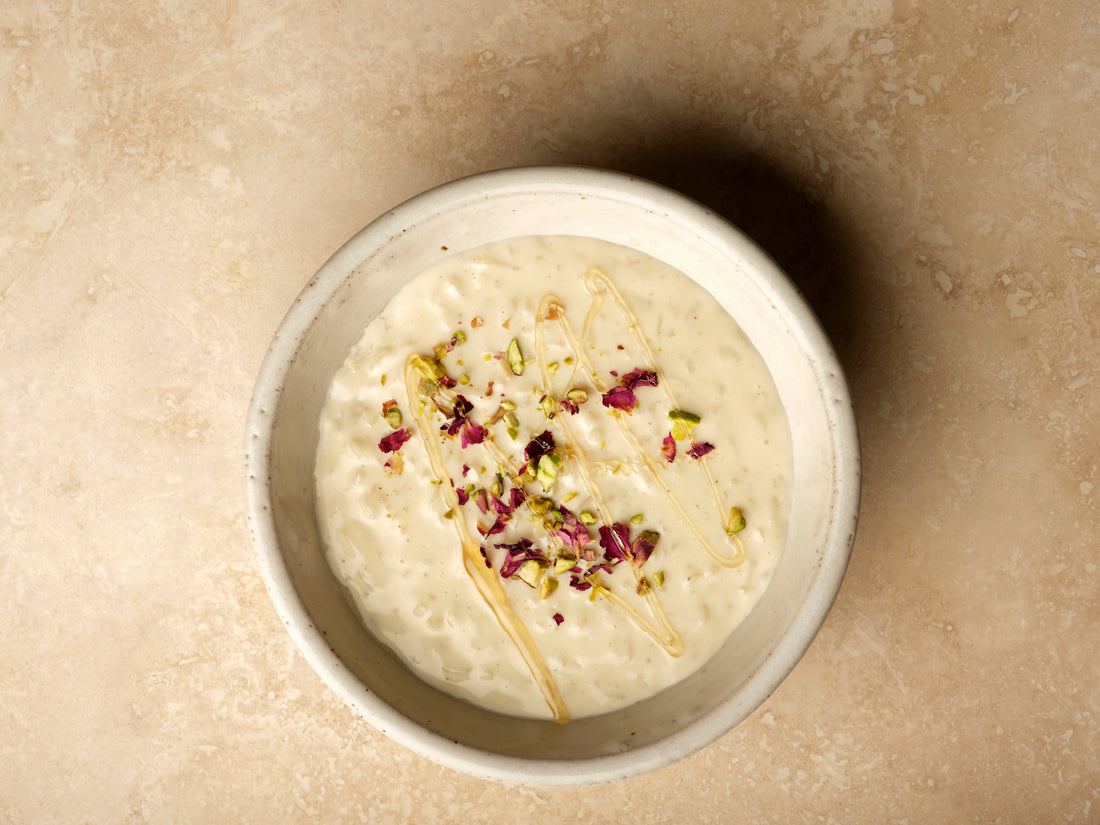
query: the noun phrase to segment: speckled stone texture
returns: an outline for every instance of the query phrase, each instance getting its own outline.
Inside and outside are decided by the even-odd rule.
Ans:
[[[0,5],[0,822],[9,823],[273,822],[1006,823],[1100,822],[1100,573],[1098,566],[1100,243],[1100,8],[1091,2],[879,2],[875,0],[600,2],[297,2],[266,6],[251,1],[13,2]],[[370,728],[328,691],[297,652],[267,598],[244,526],[241,435],[252,382],[271,335],[296,294],[326,257],[367,221],[423,188],[487,168],[564,161],[635,171],[690,193],[739,223],[785,266],[819,312],[850,376],[865,457],[863,514],[846,583],[820,635],[793,674],[749,720],[695,757],[646,777],[592,790],[520,790],[464,777],[414,756]]]

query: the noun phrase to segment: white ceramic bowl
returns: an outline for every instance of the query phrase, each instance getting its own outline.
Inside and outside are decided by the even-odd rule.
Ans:
[[[260,371],[246,425],[246,487],[249,526],[269,591],[291,635],[321,677],[376,728],[424,756],[473,775],[527,785],[578,786],[621,779],[665,766],[714,741],[757,708],[797,663],[815,636],[839,589],[854,538],[860,485],[857,435],[848,391],[833,351],[810,309],[780,269],[740,231],[696,202],[654,183],[599,169],[544,167],[500,170],[452,182],[415,197],[374,221],[343,246],[305,287],[278,330]],[[772,581],[756,608],[708,663],[686,680],[632,707],[566,725],[500,716],[441,693],[418,679],[367,631],[326,564],[315,517],[313,474],[319,415],[330,380],[369,321],[408,280],[446,255],[501,239],[537,234],[590,236],[638,249],[683,271],[706,287],[739,323],[761,353],[773,375],[792,428],[794,461],[792,510],[787,543]]]

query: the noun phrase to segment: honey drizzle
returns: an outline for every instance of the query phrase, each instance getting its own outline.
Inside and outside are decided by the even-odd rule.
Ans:
[[[609,388],[595,369],[583,346],[590,336],[592,327],[603,306],[603,294],[608,294],[616,305],[636,343],[658,378],[658,383],[671,410],[679,409],[675,396],[657,364],[655,354],[635,315],[619,291],[603,272],[591,267],[584,275],[583,281],[592,298],[582,329],[582,338],[578,339],[559,302],[554,299],[556,307],[554,320],[558,321],[563,335],[576,356],[578,365],[583,364],[594,387],[603,394]],[[642,447],[624,415],[618,412],[615,416],[620,431],[652,478],[665,494],[682,523],[696,541],[712,559],[724,567],[733,568],[742,564],[745,558],[744,546],[739,536],[727,534],[737,551],[733,556],[723,555],[708,541],[663,477],[659,465]],[[705,456],[697,460],[711,491],[717,511],[721,514],[726,509]],[[536,337],[543,308],[540,304],[540,314],[536,321]]]
[[[433,427],[418,392],[413,389],[418,383],[413,364],[416,355],[410,355],[405,364],[405,380],[407,396],[428,454],[433,474],[439,482],[448,506],[456,513],[453,519],[460,540],[464,569],[501,627],[519,651],[552,713],[554,721],[562,723],[569,721],[569,713],[555,681],[527,628],[511,606],[498,575],[487,564],[480,551],[480,544],[473,539],[465,520],[461,515],[457,494],[446,471],[439,443],[426,435]]]

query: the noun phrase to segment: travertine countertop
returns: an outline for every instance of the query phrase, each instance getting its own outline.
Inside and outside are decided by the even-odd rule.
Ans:
[[[712,0],[409,2],[64,2],[16,0],[0,8],[0,815],[3,823],[272,822],[1017,823],[1100,822],[1100,448],[1100,202],[1100,10],[1087,0],[1048,3],[842,0],[719,3]],[[630,782],[584,791],[519,790],[461,776],[404,751],[357,718],[313,675],[274,613],[244,529],[241,434],[252,383],[271,335],[300,288],[334,249],[386,208],[429,186],[482,169],[539,163],[581,163],[630,170],[692,193],[741,225],[787,268],[819,312],[849,372],[863,442],[863,514],[847,580],[809,654],[760,710],[717,743],[678,765]]]

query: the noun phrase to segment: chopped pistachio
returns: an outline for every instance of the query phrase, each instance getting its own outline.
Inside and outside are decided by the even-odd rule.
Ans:
[[[452,343],[456,345],[463,344],[467,341],[467,336],[463,331],[459,330],[460,331],[456,331],[452,337]]]
[[[591,511],[583,510],[577,516],[578,520],[584,525],[589,526],[596,524],[597,520],[596,516]]]
[[[746,521],[740,507],[731,507],[730,514],[725,530],[729,535],[733,535],[742,531],[746,526]]]
[[[588,396],[587,391],[581,388],[571,388],[566,394],[566,398],[570,401],[578,405],[587,401]]]
[[[647,578],[643,576],[639,580],[637,586],[636,591],[639,596],[644,596],[651,591],[651,587]]]
[[[532,587],[536,587],[542,575],[543,569],[539,561],[535,559],[529,559],[522,563],[513,575],[526,583]]]
[[[574,359],[572,356],[568,356],[563,359],[564,364],[567,365],[571,365],[574,363]]]
[[[516,415],[513,411],[506,411],[502,417],[503,421],[509,429],[518,428],[518,419]]]
[[[507,427],[507,433],[512,440],[517,440],[519,432],[518,427]]]
[[[381,377],[381,383],[384,387],[387,381],[387,376],[388,375],[384,374]]]
[[[423,396],[433,396],[438,393],[439,387],[438,383],[434,380],[427,378],[422,378],[418,388],[419,394]]]
[[[502,399],[500,404],[501,408],[507,411],[513,411],[516,409],[516,405],[512,402],[506,399]]]
[[[562,500],[563,503],[567,503],[577,497],[578,493],[574,491],[565,495]]]
[[[699,424],[701,419],[698,415],[681,410],[673,410],[668,413],[668,418],[671,423],[671,434],[675,440],[680,441],[689,438],[695,426]]]
[[[461,385],[470,385],[470,377],[466,374],[461,374],[458,380]]]
[[[443,359],[447,353],[446,344],[439,343],[433,347],[433,352],[435,356],[437,361]]]
[[[629,520],[631,524],[637,526],[641,524],[644,519],[644,515],[639,513],[631,517]]]
[[[415,371],[425,378],[434,379],[442,378],[446,373],[445,368],[436,360],[429,359],[419,355],[412,355],[412,364]]]
[[[552,362],[547,365],[547,370],[551,375],[556,374],[559,368],[559,364],[556,362]]]
[[[559,556],[554,563],[553,571],[555,575],[561,575],[570,571],[577,565],[577,559],[569,556]]]
[[[455,515],[455,512],[453,508],[451,508],[444,513],[443,517],[446,519],[453,519]]]
[[[556,403],[550,395],[546,395],[541,400],[540,405],[543,412],[548,419],[554,417],[556,408]]]
[[[557,476],[561,460],[555,453],[540,456],[536,473],[536,478],[540,483],[545,491],[549,492],[553,489]]]
[[[542,516],[549,512],[554,506],[553,500],[548,497],[542,496],[530,496],[527,500],[528,507],[535,516]]]
[[[658,571],[653,574],[654,582],[659,588],[664,586],[665,579],[665,575],[664,571]]]
[[[517,338],[512,338],[508,346],[507,353],[507,358],[510,369],[514,375],[519,376],[523,374],[524,370],[524,363]]]
[[[540,598],[545,600],[547,598],[558,588],[558,580],[550,575],[543,578],[540,587]]]
[[[395,406],[386,412],[384,417],[387,424],[394,430],[399,429],[402,425],[403,418],[400,409]]]

